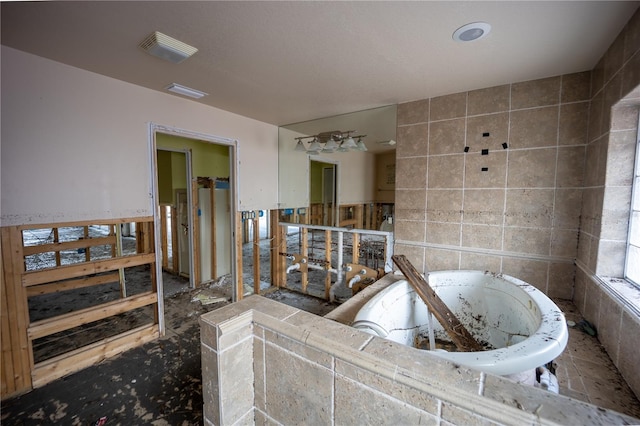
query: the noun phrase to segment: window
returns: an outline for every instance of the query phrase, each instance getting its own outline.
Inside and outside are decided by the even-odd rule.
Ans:
[[[634,170],[633,187],[632,193],[629,232],[627,244],[627,252],[625,270],[625,278],[640,286],[640,121],[636,135],[636,154]]]

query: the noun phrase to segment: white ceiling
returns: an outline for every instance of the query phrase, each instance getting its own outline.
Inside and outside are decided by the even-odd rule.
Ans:
[[[2,2],[1,7],[1,44],[111,77],[161,91],[172,81],[209,93],[200,102],[272,124],[282,125],[429,97],[592,69],[640,4],[628,1],[442,2],[355,1],[345,2],[195,2],[179,1],[91,2]],[[152,57],[138,48],[138,44],[153,31],[160,31],[200,49],[191,59],[177,65]],[[486,21],[492,25],[492,32],[484,39],[464,44],[453,41],[451,35],[460,26],[473,21]]]

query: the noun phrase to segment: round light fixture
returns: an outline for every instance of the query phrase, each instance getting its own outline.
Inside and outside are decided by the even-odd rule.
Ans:
[[[455,41],[466,42],[477,40],[482,38],[489,34],[491,27],[488,23],[482,22],[473,22],[465,25],[459,28],[454,32],[452,37]]]

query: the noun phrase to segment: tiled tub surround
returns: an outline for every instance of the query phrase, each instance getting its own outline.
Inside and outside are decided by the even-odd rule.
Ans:
[[[620,297],[619,287],[627,287],[618,281],[623,273],[640,98],[640,13],[638,9],[592,71],[482,89],[401,104],[398,108],[396,187],[396,253],[406,255],[419,270],[476,269],[507,273],[534,285],[552,298],[571,299],[584,317],[597,327],[599,340],[636,395],[640,395],[640,294],[638,290],[630,297]],[[481,149],[489,149],[489,154],[483,156]]]
[[[241,301],[204,315],[200,318],[202,344],[204,414],[207,425],[258,424],[562,424],[632,424],[640,421],[611,411],[531,387],[521,386],[505,379],[464,368],[434,357],[428,353],[371,336],[330,320],[310,314],[259,296],[252,296]]]
[[[574,261],[577,251],[587,137],[590,73],[585,72],[455,94],[398,105],[395,252],[406,255],[419,270],[473,269],[507,273],[533,285],[550,297],[571,298],[573,290]]]

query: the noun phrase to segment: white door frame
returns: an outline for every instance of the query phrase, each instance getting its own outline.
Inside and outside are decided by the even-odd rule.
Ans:
[[[232,239],[231,244],[231,271],[233,286],[232,301],[238,300],[236,281],[237,277],[237,249],[236,220],[238,208],[238,144],[237,140],[192,131],[150,122],[148,132],[150,167],[150,198],[154,219],[155,241],[156,272],[158,288],[159,323],[161,335],[164,335],[165,329],[162,278],[162,254],[160,246],[161,231],[159,227],[160,219],[158,179],[157,175],[158,169],[156,151],[157,153],[156,133],[162,133],[192,139],[207,143],[227,146],[229,150],[230,192],[230,199],[231,213],[230,222]],[[193,255],[191,255],[191,275],[190,280],[194,280]],[[192,225],[190,222],[190,244],[193,249]],[[190,166],[187,170],[189,185],[192,179]],[[190,186],[187,192],[191,204]],[[189,163],[191,160],[190,155],[188,155]]]

